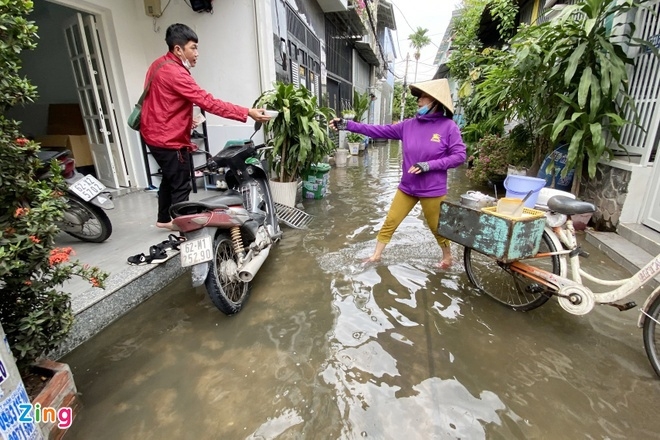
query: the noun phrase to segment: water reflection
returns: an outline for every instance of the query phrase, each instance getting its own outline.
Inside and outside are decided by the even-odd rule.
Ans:
[[[660,387],[644,355],[634,316],[599,307],[587,317],[570,317],[553,302],[532,313],[514,313],[475,293],[463,273],[461,248],[454,247],[456,266],[447,272],[433,269],[441,253],[418,208],[399,227],[379,264],[365,266],[360,261],[371,253],[400,176],[400,152],[397,144],[370,147],[369,156],[357,158],[357,165],[331,170],[329,196],[323,200],[305,201],[306,210],[317,217],[309,231],[285,230],[285,239],[276,247],[256,279],[248,306],[235,317],[225,317],[212,306],[203,289],[191,289],[185,276],[64,359],[72,366],[85,406],[67,436],[73,439],[159,439],[163,438],[292,439],[599,438],[658,438]],[[586,244],[596,276],[622,271]],[[460,169],[450,173],[451,195],[454,199],[471,187]]]

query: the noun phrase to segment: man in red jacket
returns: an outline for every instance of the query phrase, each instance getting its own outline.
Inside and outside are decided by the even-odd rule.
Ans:
[[[173,24],[167,28],[165,39],[169,49],[168,53],[153,62],[147,72],[145,84],[149,89],[143,102],[140,127],[141,136],[161,169],[162,178],[158,193],[158,213],[156,226],[160,228],[173,229],[169,209],[172,204],[188,200],[191,190],[189,157],[188,150],[193,148],[191,141],[191,130],[197,126],[193,120],[193,104],[206,112],[237,121],[246,122],[249,115],[254,121],[264,122],[270,119],[262,109],[250,109],[217,99],[199,87],[188,71],[196,65],[198,54],[198,37],[192,29],[183,24]]]

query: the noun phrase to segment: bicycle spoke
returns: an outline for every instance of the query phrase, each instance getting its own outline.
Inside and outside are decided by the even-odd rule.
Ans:
[[[543,285],[520,274],[512,272],[508,264],[501,264],[491,257],[479,253],[467,247],[464,254],[464,262],[468,278],[479,290],[502,304],[517,310],[525,311],[533,309],[545,303],[549,298]],[[555,274],[560,274],[559,256],[548,254],[556,251],[554,244],[545,231],[539,251],[544,257],[525,259],[525,263]]]

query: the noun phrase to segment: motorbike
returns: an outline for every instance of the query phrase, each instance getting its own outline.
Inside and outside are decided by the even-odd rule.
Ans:
[[[255,131],[249,140],[229,141],[221,151],[209,159],[206,164],[195,168],[215,177],[220,186],[220,193],[196,202],[190,201],[174,204],[170,210],[174,226],[186,237],[179,247],[182,267],[191,267],[193,288],[204,284],[214,305],[225,314],[232,315],[241,310],[250,293],[251,282],[268,257],[272,246],[282,238],[282,232],[279,225],[276,204],[273,200],[266,168],[260,159],[261,151],[270,148],[265,145],[255,145],[252,138],[262,125],[256,122]]]
[[[106,187],[91,175],[84,175],[76,170],[75,161],[68,150],[55,151],[51,150],[40,150],[38,155],[44,166],[37,177],[40,181],[50,179],[51,173],[48,165],[53,159],[58,161],[67,186],[66,199],[68,206],[64,212],[64,219],[57,224],[61,230],[74,237],[87,242],[100,243],[108,239],[112,232],[112,223],[104,210],[113,209],[114,205],[111,194],[105,191]]]

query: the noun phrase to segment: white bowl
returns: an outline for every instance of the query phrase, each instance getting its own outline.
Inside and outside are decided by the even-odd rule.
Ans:
[[[265,115],[270,117],[271,118],[276,118],[279,113],[279,111],[273,110],[264,110],[264,113]]]

